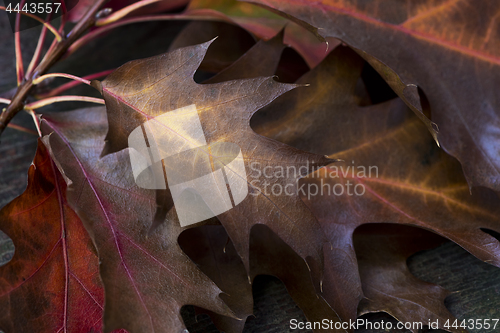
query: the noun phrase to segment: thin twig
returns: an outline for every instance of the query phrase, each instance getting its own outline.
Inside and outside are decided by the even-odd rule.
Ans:
[[[18,26],[17,21],[17,17],[21,14],[36,20],[41,23],[41,24],[52,32],[58,41],[62,41],[62,38],[57,29],[47,22],[35,15],[22,11],[18,11],[16,15],[16,23],[15,32],[19,34],[19,30],[20,26]],[[0,10],[6,11],[6,9],[4,6],[0,6]],[[19,5],[22,6],[24,2],[24,1]]]
[[[194,18],[202,20],[213,21],[219,21],[223,18],[211,17],[213,16],[197,15],[173,14],[166,14],[164,15],[160,15],[142,16],[134,17],[117,21],[104,26],[100,28],[94,30],[90,32],[81,38],[71,45],[65,55],[65,56],[69,56],[82,46],[104,33],[113,29],[126,25],[135,23],[148,22],[168,20],[189,20]]]
[[[21,11],[18,11],[16,15],[15,28],[15,45],[16,65],[17,85],[20,86],[23,80],[24,76],[24,67],[23,63],[21,46],[20,33],[20,27]],[[24,4],[25,0],[20,1],[20,7],[21,9]]]
[[[15,124],[9,123],[7,127],[23,132],[29,133],[32,134],[37,134],[36,132],[24,127]],[[0,103],[6,104],[10,104],[12,102],[8,99],[4,98],[0,98]]]
[[[11,100],[4,98],[0,98],[0,103],[5,104],[10,104],[11,102]]]
[[[58,32],[62,34],[66,23],[66,19],[67,9],[65,3],[65,1],[61,1],[62,12],[63,14],[61,17],[61,21],[60,26],[58,30]]]
[[[16,63],[16,67],[17,85],[20,86],[24,76],[24,69],[22,55],[20,38],[20,34],[19,32],[15,32],[15,49]]]
[[[85,84],[90,85],[90,81],[80,77],[69,74],[63,73],[49,73],[51,74],[46,74],[38,77],[33,80],[33,85],[37,85],[38,84],[44,80],[51,77],[61,77],[71,79]]]
[[[82,84],[78,81],[73,81],[66,83],[56,88],[45,94],[37,95],[35,96],[40,99],[49,97],[56,96],[63,92],[80,84]],[[81,78],[89,81],[95,79],[106,76],[108,75],[114,71],[114,69],[110,69],[112,70],[108,70],[88,75]]]
[[[14,116],[24,108],[24,102],[29,94],[33,87],[32,81],[36,76],[45,74],[50,67],[55,64],[74,42],[90,27],[94,25],[96,17],[96,14],[100,8],[107,0],[97,0],[88,10],[81,19],[61,42],[58,42],[54,48],[50,50],[33,72],[28,75],[18,88],[11,102],[5,110],[0,115],[0,134],[3,132],[7,125]]]
[[[8,126],[9,128],[17,130],[23,132],[31,134],[37,135],[37,132],[36,132],[32,130],[12,123],[9,123]]]
[[[32,118],[35,125],[36,129],[38,133],[39,138],[40,137],[44,136],[42,134],[40,122],[34,110],[30,110],[27,112],[29,112]]]
[[[34,68],[36,67],[39,61],[44,42],[45,42],[46,33],[47,31],[47,27],[43,24],[42,28],[34,54],[30,63],[27,70],[28,75],[32,73]],[[47,19],[49,19],[51,14],[50,13],[48,18],[47,16]]]
[[[88,102],[100,104],[105,104],[104,100],[99,98],[90,97],[84,96],[69,95],[65,96],[60,96],[52,97],[37,101],[31,103],[24,106],[24,109],[29,110],[37,109],[57,102],[76,101]]]
[[[125,7],[121,9],[106,17],[100,19],[96,21],[96,26],[102,26],[115,22],[124,17],[130,13],[140,8],[145,6],[156,2],[162,1],[164,0],[142,0],[135,3]]]

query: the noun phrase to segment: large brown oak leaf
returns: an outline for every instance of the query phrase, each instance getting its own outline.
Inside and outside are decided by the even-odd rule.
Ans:
[[[456,1],[396,1],[374,0],[369,1],[335,0],[306,1],[302,0],[251,0],[306,26],[323,38],[335,37],[379,60],[397,73],[403,82],[420,87],[428,98],[433,120],[439,127],[438,139],[442,147],[461,162],[469,186],[485,186],[500,191],[500,107],[497,88],[500,84],[500,55],[499,22],[500,5],[499,1],[476,1],[472,0]]]
[[[363,62],[354,52],[344,47],[338,47],[317,67],[297,81],[311,86],[297,89],[278,99],[273,105],[280,112],[274,112],[269,106],[254,116],[255,130],[261,134],[305,150],[326,154],[345,161],[332,164],[301,180],[301,197],[319,220],[331,244],[325,247],[325,278],[323,286],[323,296],[335,310],[342,319],[355,318],[358,304],[363,295],[351,233],[362,224],[377,222],[388,222],[414,225],[430,230],[455,242],[480,259],[500,267],[500,247],[497,240],[480,229],[500,230],[500,201],[496,193],[486,188],[474,188],[471,193],[461,171],[460,165],[451,157],[439,149],[421,121],[408,110],[400,99],[360,108],[354,92]],[[365,171],[364,176],[358,173],[363,167]]]
[[[241,151],[245,166],[245,174],[234,171],[233,177],[246,181],[249,193],[245,199],[234,207],[218,216],[248,270],[249,235],[251,227],[257,224],[265,224],[296,251],[303,258],[315,262],[320,268],[315,275],[316,281],[320,279],[322,263],[322,245],[325,239],[316,219],[300,199],[296,192],[298,180],[319,166],[325,165],[332,161],[324,156],[303,151],[257,134],[250,128],[250,119],[255,112],[281,95],[298,86],[276,82],[272,77],[262,77],[211,84],[196,84],[192,78],[211,43],[206,43],[180,49],[155,57],[129,62],[115,71],[102,82],[92,82],[103,94],[106,103],[109,125],[103,156],[127,148],[130,133],[145,122],[174,110],[191,105],[195,105],[207,143],[228,142],[236,144]],[[188,144],[193,140],[172,124],[162,124],[166,133]],[[288,172],[284,175],[276,177],[263,170],[285,170],[290,167],[294,172]],[[277,189],[286,190],[293,195],[283,195],[277,191],[270,191],[273,186]],[[206,154],[217,163],[221,160],[207,150]],[[171,207],[164,207],[163,212],[167,211]],[[166,199],[165,204],[172,204]]]

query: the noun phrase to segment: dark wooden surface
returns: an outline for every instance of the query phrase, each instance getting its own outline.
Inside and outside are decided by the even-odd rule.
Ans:
[[[446,305],[452,314],[461,319],[487,319],[500,318],[500,269],[481,262],[453,243],[447,243],[438,248],[418,254],[409,259],[408,264],[414,275],[424,280],[438,284],[453,292],[446,300]],[[58,65],[55,70],[62,71],[77,75],[83,75],[116,67],[131,59],[141,58],[165,52],[171,40],[182,27],[184,22],[165,24],[144,24],[122,28],[92,44]],[[262,333],[299,332],[290,330],[289,321],[294,318],[305,322],[304,314],[295,304],[280,281],[271,277],[259,277],[254,284],[255,316],[247,321],[245,333]],[[37,136],[8,129],[1,138],[0,151],[0,208],[24,191],[26,187],[26,172],[32,160],[36,147]],[[0,13],[0,93],[7,91],[15,86],[15,67],[13,47],[13,36],[5,16]],[[190,332],[217,332],[207,315],[195,317],[192,307],[186,306],[183,310],[183,316]],[[26,53],[25,61],[26,67],[37,39],[37,28],[22,32],[23,48]],[[14,245],[4,234],[0,232],[0,264],[8,262],[14,250]],[[24,113],[16,117],[14,122],[33,129],[31,118]],[[59,110],[63,111],[81,107],[79,103],[62,103],[53,107],[50,111]],[[373,321],[396,321],[385,313],[366,315]],[[73,94],[98,95],[92,89],[81,87],[68,92]],[[500,332],[500,327],[494,330],[470,330],[477,333]],[[386,332],[381,330],[359,330],[356,332]],[[426,330],[426,332],[440,332],[436,330]],[[119,48],[121,52],[112,52]],[[391,332],[407,332],[393,330]]]

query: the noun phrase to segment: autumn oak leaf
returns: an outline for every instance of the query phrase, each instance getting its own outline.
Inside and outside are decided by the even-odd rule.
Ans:
[[[328,43],[319,39],[312,33],[297,24],[256,5],[235,0],[191,0],[186,10],[183,14],[186,18],[201,19],[215,18],[219,20],[238,25],[257,37],[266,40],[277,34],[280,30],[284,30],[285,34],[284,38],[285,44],[290,46],[296,50],[304,59],[309,66],[314,67],[326,56],[329,46],[331,50],[339,41],[331,38],[328,39]]]
[[[211,42],[207,43],[184,48],[155,57],[129,62],[118,69],[102,82],[93,81],[93,85],[103,93],[106,104],[109,126],[103,155],[116,152],[128,147],[128,139],[131,132],[146,122],[175,110],[194,105],[203,130],[206,143],[227,142],[236,144],[240,149],[245,167],[245,173],[234,171],[231,176],[243,180],[248,188],[248,196],[233,208],[217,216],[227,231],[248,271],[249,232],[253,225],[266,224],[304,259],[317,262],[318,267],[322,267],[322,245],[325,239],[316,219],[299,198],[297,192],[298,180],[313,170],[334,161],[321,155],[306,152],[256,134],[250,127],[250,119],[255,112],[289,90],[294,89],[297,85],[279,83],[271,77],[262,77],[211,84],[196,84],[192,78]],[[157,125],[183,145],[196,141],[172,123]],[[262,170],[288,170],[296,171],[277,177]],[[286,190],[292,195],[283,195],[277,191],[270,191],[272,187]],[[220,160],[207,149],[206,153],[216,164]],[[315,277],[319,283],[321,274],[319,270]],[[156,134],[154,142],[161,142]],[[225,186],[218,191],[227,191]]]
[[[104,137],[107,129],[106,110],[100,107],[57,114],[44,115],[42,125],[43,141],[49,149],[52,157],[69,184],[67,194],[68,203],[78,214],[97,249],[100,264],[99,273],[104,285],[105,294],[104,331],[108,332],[114,329],[123,328],[130,332],[181,332],[185,327],[180,314],[181,307],[186,304],[196,305],[231,317],[235,316],[219,297],[221,290],[205,275],[195,265],[180,249],[177,239],[182,230],[172,210],[165,220],[153,233],[148,232],[156,209],[155,191],[139,188],[135,183],[132,173],[128,149],[100,158],[104,143]]]
[[[229,66],[236,61],[255,44],[255,39],[251,34],[240,27],[226,22],[210,21],[197,21],[195,20],[186,25],[176,37],[169,46],[168,51],[176,50],[177,49],[202,43],[215,38],[217,39],[212,43],[198,69],[202,71],[213,73],[218,73]]]
[[[13,241],[16,249],[12,260],[0,268],[0,306],[2,310],[0,317],[0,329],[7,333],[14,332],[97,332],[102,330],[104,294],[99,276],[98,259],[93,244],[76,213],[71,208],[65,198],[66,184],[63,178],[52,161],[44,145],[39,141],[37,153],[28,172],[28,186],[25,192],[0,211],[0,227]]]
[[[199,308],[194,308],[199,313],[205,313],[209,315],[217,328],[221,331],[228,333],[242,333],[247,318],[253,314],[253,309],[254,305],[253,301],[252,286],[242,261],[224,229],[215,218],[214,222],[220,225],[205,225],[187,229],[179,236],[178,241],[182,249],[210,279],[216,283],[225,293],[221,297],[230,307],[235,313],[239,319],[229,317]]]
[[[417,86],[422,89],[430,105],[432,120],[440,128],[437,137],[443,149],[460,161],[469,185],[490,187],[496,191],[500,191],[500,151],[497,143],[500,139],[500,106],[497,98],[500,74],[500,44],[498,36],[498,17],[500,10],[500,3],[496,1],[423,1],[415,2],[395,1],[378,1],[322,0],[313,2],[300,0],[252,0],[248,2],[256,3],[299,23],[322,38],[334,37],[357,49],[365,52],[393,70],[405,84]]]
[[[438,147],[420,120],[411,114],[400,98],[362,108],[357,105],[358,100],[354,92],[363,64],[362,59],[353,51],[345,47],[338,47],[317,67],[299,79],[298,83],[310,83],[309,87],[297,89],[279,98],[273,105],[280,112],[275,112],[268,106],[252,119],[258,133],[305,150],[326,154],[344,161],[332,164],[300,180],[302,188],[301,197],[318,219],[330,242],[325,248],[325,281],[322,294],[343,320],[355,318],[357,306],[363,295],[352,238],[353,231],[362,224],[387,222],[414,225],[434,232],[455,242],[483,261],[500,266],[500,247],[497,240],[481,229],[500,231],[500,201],[496,193],[486,188],[474,188],[471,194],[457,162]]]
[[[354,234],[354,243],[365,297],[359,304],[358,315],[383,311],[388,313],[403,323],[411,323],[412,327],[408,329],[414,333],[418,333],[419,329],[415,324],[426,325],[430,322],[438,322],[440,329],[462,333],[467,331],[460,328],[444,327],[445,322],[452,322],[456,320],[446,308],[444,301],[451,293],[440,286],[416,278],[410,271],[407,265],[407,258],[418,252],[434,248],[445,242],[444,238],[423,229],[401,225],[385,224],[367,224],[357,229]]]

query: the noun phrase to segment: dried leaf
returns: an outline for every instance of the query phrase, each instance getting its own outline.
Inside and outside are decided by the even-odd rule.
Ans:
[[[197,309],[197,313],[205,313],[209,315],[217,328],[226,333],[242,333],[247,317],[253,315],[253,301],[252,288],[245,268],[233,245],[223,227],[219,225],[205,225],[186,230],[181,234],[178,241],[182,249],[210,279],[216,283],[224,293],[221,297],[231,308],[239,319],[232,318],[201,309]]]
[[[101,83],[92,82],[103,94],[108,112],[109,128],[103,155],[127,148],[129,134],[146,121],[150,121],[157,116],[188,106],[194,106],[203,128],[204,140],[210,144],[218,142],[229,142],[238,145],[245,165],[245,173],[230,169],[232,178],[245,181],[249,192],[244,200],[231,209],[217,216],[227,231],[248,270],[249,231],[254,224],[266,224],[299,254],[305,259],[310,257],[322,268],[322,253],[321,248],[324,238],[314,217],[297,195],[283,196],[279,193],[264,193],[258,184],[268,184],[294,192],[298,179],[315,169],[332,161],[321,155],[308,153],[258,135],[249,127],[250,118],[259,109],[279,96],[297,86],[279,83],[268,77],[223,82],[215,84],[196,84],[192,78],[210,43],[184,48],[160,56],[130,62],[119,68]],[[153,133],[155,143],[167,136],[182,146],[199,142],[186,133],[182,124],[153,122],[160,132]],[[286,168],[292,166],[296,172],[285,177],[269,177],[261,171],[267,168]],[[198,156],[208,156],[217,163],[225,164],[218,156],[201,148]],[[170,172],[180,172],[171,167]],[[226,187],[218,190],[227,191]]]
[[[254,39],[248,32],[237,26],[223,22],[205,21],[192,21],[179,33],[169,47],[169,51],[202,43],[208,40],[215,39],[204,58],[199,67],[200,70],[216,73],[228,67],[252,47],[255,43]]]
[[[252,33],[257,37],[267,40],[273,37],[281,30],[285,30],[284,40],[285,44],[294,48],[306,61],[309,67],[314,67],[340,42],[333,38],[328,38],[327,40],[319,39],[313,34],[296,23],[286,20],[272,12],[251,4],[233,0],[192,0],[184,14],[187,17],[206,19],[211,17],[238,25]]]
[[[252,314],[252,290],[249,282],[254,280],[258,275],[272,275],[279,278],[285,285],[291,297],[303,311],[308,320],[320,322],[324,320],[338,322],[339,318],[322,297],[317,294],[307,265],[294,251],[266,226],[258,225],[252,228],[250,249],[251,277],[247,277],[245,269],[226,233],[222,227],[210,225],[187,230],[179,237],[179,242],[184,250],[197,265],[231,297],[223,297],[232,309],[241,308],[243,312],[235,312],[245,314],[241,318],[245,319]],[[209,313],[218,329],[227,333],[242,332],[245,323],[244,319],[239,321],[225,316]],[[344,330],[320,330],[324,332],[347,332]],[[246,309],[241,307],[246,305]]]
[[[254,5],[233,0],[191,0],[184,14],[195,18],[196,16],[217,18],[228,22],[236,24],[260,38],[268,39],[275,35],[284,27],[287,21],[281,17],[267,10]]]
[[[145,15],[153,13],[157,13],[178,8],[186,5],[190,0],[170,0],[168,1],[156,2],[132,11],[128,16],[132,16]],[[66,18],[68,21],[76,23],[81,20],[83,16],[92,5],[96,3],[96,0],[77,0],[76,6],[66,14]],[[134,4],[137,1],[131,0],[110,0],[105,4],[104,8],[109,8],[115,11],[119,10],[127,6]]]
[[[438,139],[442,147],[461,162],[469,185],[490,187],[496,191],[500,191],[500,152],[498,148],[500,121],[497,89],[499,85],[500,57],[497,16],[500,10],[500,2],[456,1],[423,1],[415,2],[393,1],[374,1],[325,0],[312,2],[300,0],[251,0],[302,24],[323,38],[334,37],[372,56],[393,70],[407,84],[417,86],[423,90],[430,104],[432,119],[439,127]]]
[[[422,281],[411,274],[406,263],[407,258],[417,252],[433,248],[443,243],[443,238],[422,229],[398,225],[378,224],[360,226],[354,233],[354,242],[365,299],[360,302],[358,314],[362,315],[367,313],[385,311],[404,323],[422,323],[422,327],[437,320],[441,329],[447,330],[443,325],[448,319],[452,324],[456,319],[448,311],[444,305],[444,300],[450,293],[438,285]],[[460,329],[455,329],[451,327],[450,332],[465,332]],[[409,329],[414,333],[418,333],[418,329],[415,326]]]
[[[230,66],[205,82],[203,83],[218,83],[231,80],[256,78],[260,76],[270,76],[274,75],[279,64],[280,58],[285,46],[282,42],[283,38],[283,31],[282,31],[268,41],[260,41],[234,63]]]
[[[251,265],[252,281],[259,275],[263,274],[276,276],[282,281],[291,297],[303,311],[308,321],[313,322],[321,322],[327,319],[329,324],[333,326],[333,329],[328,329],[314,330],[317,332],[347,332],[347,330],[334,328],[336,322],[341,322],[337,314],[317,292],[317,288],[310,277],[311,275],[310,269],[293,250],[274,233],[270,229],[263,225],[257,225],[252,229],[251,244]]]
[[[149,230],[156,209],[155,192],[137,187],[133,178],[128,149],[99,159],[104,143],[103,139],[107,129],[105,108],[92,108],[57,114],[44,115],[42,124],[43,138],[58,166],[70,183],[67,194],[68,202],[81,218],[97,249],[100,263],[100,275],[103,282],[106,296],[104,316],[104,332],[123,327],[130,332],[180,332],[184,327],[179,311],[184,304],[192,304],[231,316],[231,312],[219,297],[221,291],[209,278],[205,276],[179,248],[177,238],[182,230],[172,210],[165,221],[152,235]]]
[[[0,328],[5,332],[58,332],[62,331],[79,332],[101,331],[104,299],[104,294],[98,272],[98,259],[93,245],[76,213],[71,209],[65,199],[66,185],[50,157],[44,145],[39,142],[37,153],[28,172],[28,186],[25,192],[6,206],[0,212],[0,228],[11,237],[15,245],[15,254],[11,261],[0,269],[0,306],[2,310],[0,317]]]
[[[366,223],[383,222],[410,224],[431,230],[457,243],[479,258],[495,265],[500,265],[500,248],[497,241],[479,228],[499,230],[500,203],[496,194],[485,189],[474,189],[472,197],[458,164],[437,147],[421,122],[409,113],[400,99],[367,107],[357,107],[354,91],[362,63],[353,51],[340,47],[328,56],[323,63],[300,79],[299,83],[310,83],[309,87],[298,89],[279,99],[273,105],[279,112],[273,113],[270,107],[255,116],[255,128],[257,132],[305,150],[321,153],[331,152],[330,156],[344,160],[322,169],[300,181],[302,198],[321,223],[330,241],[330,247],[325,249],[325,277],[323,287],[325,298],[343,320],[355,318],[357,305],[362,295],[356,259],[352,242],[352,233],[356,227]],[[258,116],[272,118],[266,124]]]

